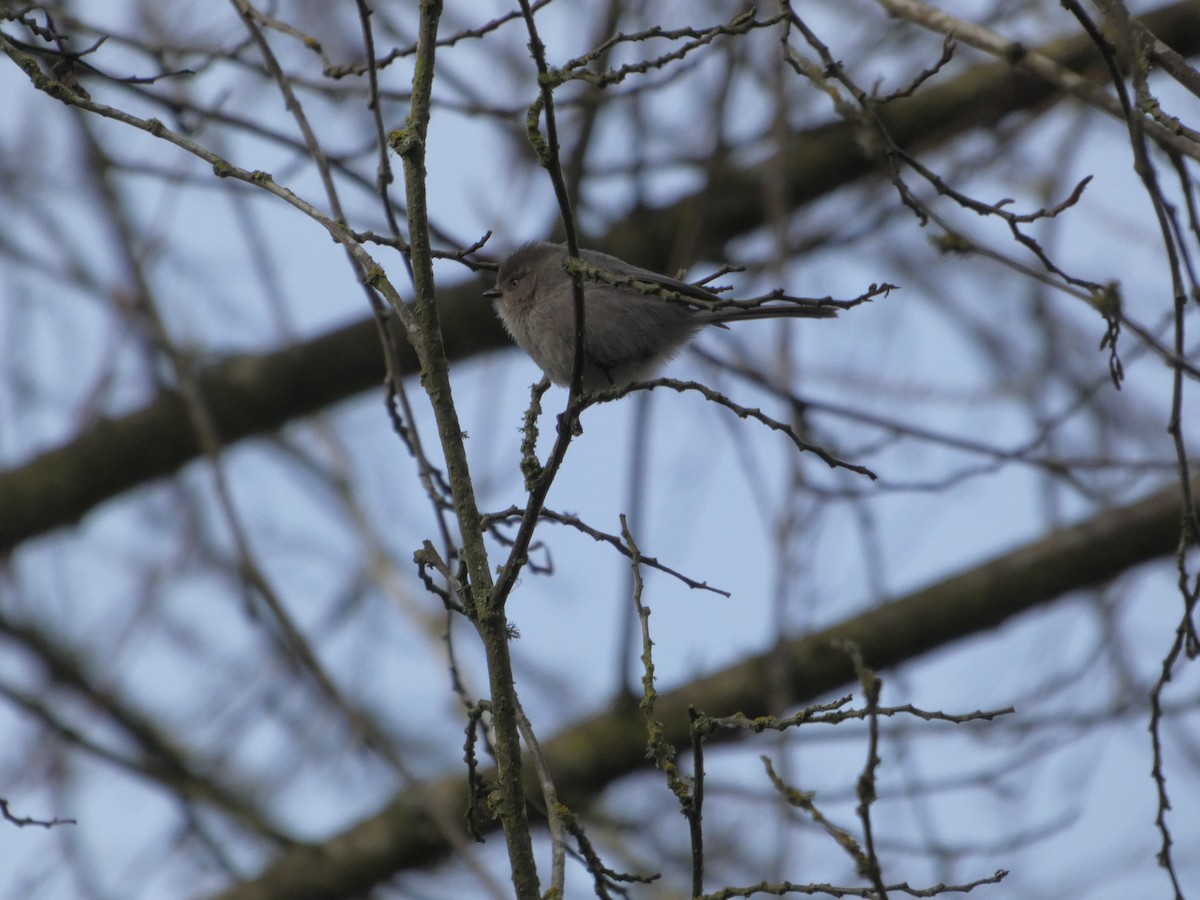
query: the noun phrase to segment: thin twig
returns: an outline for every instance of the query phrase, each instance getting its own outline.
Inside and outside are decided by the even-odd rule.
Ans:
[[[726,408],[735,413],[739,418],[755,420],[771,429],[784,434],[802,451],[813,453],[833,468],[842,468],[868,477],[873,481],[879,477],[869,468],[839,459],[820,447],[807,443],[790,426],[771,417],[759,409],[741,406],[721,393],[696,382],[659,378],[630,385],[622,388],[598,392],[584,396],[579,402],[579,411],[593,405],[618,399],[636,390],[651,390],[661,387],[683,393],[689,391],[697,392],[710,401]]]

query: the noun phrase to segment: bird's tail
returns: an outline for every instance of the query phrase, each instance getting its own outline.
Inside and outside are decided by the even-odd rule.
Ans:
[[[789,304],[773,304],[754,308],[720,309],[700,312],[696,316],[711,324],[719,324],[738,321],[779,318],[832,318],[838,316],[838,309],[832,306]]]

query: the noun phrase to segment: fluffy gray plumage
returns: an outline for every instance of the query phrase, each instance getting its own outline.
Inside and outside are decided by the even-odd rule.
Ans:
[[[622,386],[650,377],[704,326],[751,319],[780,318],[828,318],[837,315],[837,309],[826,306],[773,305],[749,309],[706,310],[644,292],[631,285],[615,285],[584,278],[585,322],[583,389],[588,391]],[[565,267],[567,252],[565,245],[537,242],[523,245],[500,265],[495,289],[483,295],[495,300],[496,311],[510,334],[556,385],[565,386],[570,382],[574,358],[574,314],[572,280]],[[611,255],[583,249],[581,259],[603,271],[667,289],[675,294],[705,301],[718,301],[720,297],[702,288],[631,265]]]

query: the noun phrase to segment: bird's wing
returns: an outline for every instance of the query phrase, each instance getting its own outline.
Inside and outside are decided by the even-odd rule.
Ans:
[[[699,286],[692,284],[632,265],[614,256],[596,251],[584,250],[581,254],[585,261],[603,270],[621,276],[633,278],[640,281],[659,286],[683,296],[709,302],[720,300],[717,295]]]

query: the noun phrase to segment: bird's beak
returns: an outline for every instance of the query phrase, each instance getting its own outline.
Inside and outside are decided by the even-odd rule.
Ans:
[[[502,296],[502,292],[498,289],[493,288],[493,289],[483,292],[482,297],[492,300],[498,299]]]

